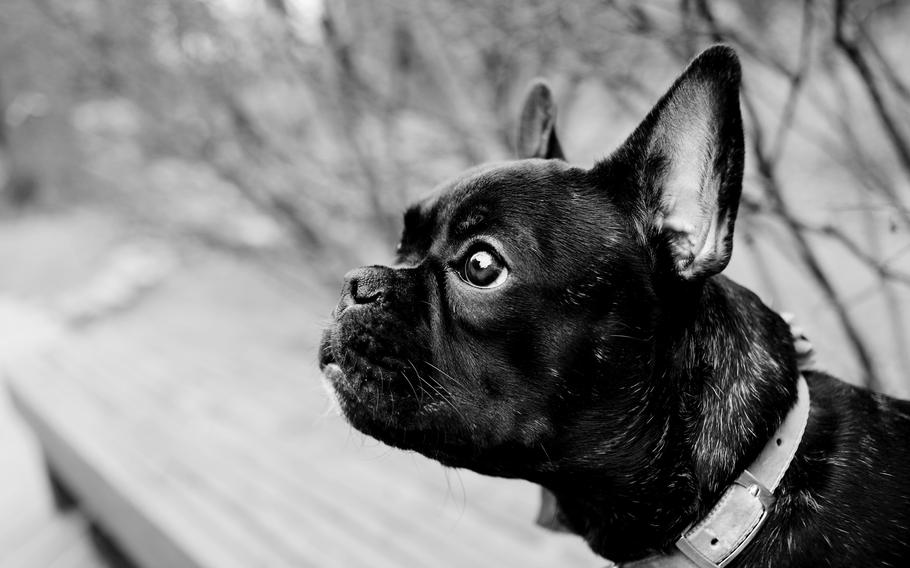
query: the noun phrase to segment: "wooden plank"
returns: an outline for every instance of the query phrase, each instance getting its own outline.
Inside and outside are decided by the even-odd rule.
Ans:
[[[0,557],[3,568],[43,568],[48,567],[64,558],[81,544],[87,544],[88,540],[87,527],[85,520],[81,515],[71,513],[55,517],[52,522],[44,522],[33,530],[28,536],[5,551]]]
[[[347,511],[339,505],[338,495],[327,495],[326,488],[341,490],[337,480],[324,476],[314,479],[312,469],[304,479],[282,467],[281,453],[262,440],[248,435],[250,423],[248,414],[235,412],[258,407],[255,400],[246,400],[247,404],[216,422],[194,409],[186,409],[184,415],[174,406],[168,422],[154,429],[141,429],[130,437],[133,442],[155,452],[157,459],[173,464],[171,472],[193,481],[197,490],[249,522],[250,533],[286,552],[296,565],[305,559],[315,560],[319,566],[347,566],[365,564],[399,566],[417,566],[438,559],[438,551],[405,546],[401,542],[389,541],[388,523],[379,510],[365,515],[362,507]],[[135,372],[129,383],[118,381],[86,386],[98,396],[110,397],[112,413],[119,407],[128,407],[130,398],[141,398],[152,406],[163,395],[162,378]],[[182,430],[205,430],[205,442],[186,449],[187,434],[168,425],[179,425]],[[421,523],[402,516],[391,520],[409,529],[410,536],[419,537],[422,531]],[[213,395],[201,385],[191,386],[181,380],[183,395]],[[359,504],[375,502],[365,491]],[[454,544],[452,556],[466,548]],[[92,377],[102,376],[98,370],[90,371]],[[124,424],[122,415],[117,421]]]
[[[205,524],[206,535],[226,544],[235,560],[249,554],[247,547],[257,548],[255,556],[244,560],[245,565],[302,566],[306,560],[331,560],[332,565],[349,565],[345,558],[358,549],[359,539],[352,540],[348,534],[331,529],[325,536],[345,539],[334,548],[335,556],[327,557],[316,548],[304,546],[307,558],[294,554],[279,558],[271,550],[288,552],[289,543],[301,547],[300,535],[309,540],[315,540],[303,522],[306,517],[290,515],[271,519],[267,527],[257,524],[266,515],[280,510],[276,505],[295,513],[299,512],[285,493],[275,493],[269,470],[246,472],[260,481],[255,486],[272,492],[271,502],[262,502],[261,496],[252,495],[234,473],[246,461],[241,459],[215,461],[205,448],[181,448],[186,437],[178,432],[168,432],[167,423],[193,426],[173,415],[153,430],[131,428],[122,406],[128,400],[89,400],[89,396],[98,395],[87,389],[55,384],[47,379],[62,371],[51,367],[40,372],[41,380],[32,374],[32,383],[41,389],[46,404],[53,405],[55,398],[66,401],[68,420],[85,436],[93,436],[93,444],[102,444],[105,453],[119,457],[121,465],[129,463],[129,474],[136,483],[128,490],[134,499],[137,493],[148,493],[188,513],[189,501],[203,500],[218,510]],[[138,484],[145,472],[135,470],[140,463],[149,457],[168,466],[168,477],[174,485],[182,485],[184,495],[163,494],[160,483]],[[122,526],[120,519],[135,517],[143,511],[106,510],[95,513],[102,524],[113,524],[107,519],[117,519],[115,525]],[[85,484],[77,477],[75,490],[84,501],[91,502],[110,487],[81,489]],[[53,441],[46,445],[56,468],[62,472],[72,470],[71,463],[59,461],[57,445]],[[376,548],[362,549],[353,560],[363,563],[375,557]],[[118,434],[114,436],[93,421],[103,416],[105,421],[118,425]],[[123,529],[125,535],[114,533],[131,550],[129,537],[137,530],[128,523]],[[127,440],[132,445],[143,448],[146,455],[140,455],[120,442]],[[198,535],[184,535],[191,545],[198,547],[200,539]],[[201,462],[204,468],[194,472],[188,465]],[[116,384],[105,390],[108,395],[118,393]],[[171,532],[185,531],[185,527],[170,527]],[[325,501],[326,511],[331,511],[332,503]],[[329,525],[321,523],[310,527],[318,529]],[[358,511],[350,520],[360,521]],[[148,534],[140,534],[138,539],[148,539]],[[224,561],[208,565],[224,566]],[[322,546],[330,541],[319,539]],[[395,547],[380,543],[387,549]],[[67,382],[73,382],[71,373]],[[141,395],[141,389],[133,394]],[[47,437],[39,431],[39,437]]]
[[[41,391],[30,390],[39,384],[38,376],[31,376],[30,380],[14,384],[11,390],[14,402],[34,429],[46,451],[49,463],[65,479],[90,517],[101,525],[141,566],[151,568],[178,568],[280,566],[264,548],[260,556],[232,546],[242,542],[219,534],[222,512],[204,507],[191,489],[181,485],[167,473],[146,462],[140,448],[129,448],[128,441],[116,440],[116,423],[105,423],[97,405],[86,404],[85,393],[60,381],[52,384],[42,383]],[[67,408],[66,417],[59,413],[60,408]]]
[[[65,551],[65,553],[57,558],[51,563],[45,566],[39,567],[33,565],[25,568],[118,568],[116,565],[112,566],[101,556],[90,539],[82,539],[74,542],[72,547]]]
[[[427,488],[425,484],[402,484],[401,472],[372,466],[367,476],[357,466],[363,459],[357,458],[347,465],[311,459],[304,477],[289,470],[286,459],[275,460],[274,456],[286,456],[300,452],[300,439],[295,439],[296,447],[279,448],[273,440],[269,444],[251,434],[249,410],[264,409],[273,416],[278,407],[260,404],[257,400],[245,399],[245,404],[234,409],[219,421],[209,420],[201,413],[175,419],[176,423],[195,423],[207,430],[206,445],[217,445],[217,452],[210,459],[233,455],[234,469],[226,462],[213,468],[224,473],[232,471],[240,475],[228,482],[238,487],[244,486],[243,478],[250,480],[268,479],[270,483],[245,484],[251,490],[271,489],[280,491],[279,503],[308,503],[318,508],[303,516],[298,506],[283,512],[285,525],[319,533],[328,528],[324,545],[336,540],[336,561],[362,548],[361,556],[350,561],[377,563],[377,558],[387,558],[396,566],[414,566],[437,562],[441,555],[460,566],[507,562],[514,559],[508,550],[495,545],[500,523],[482,516],[465,521],[463,528],[477,527],[468,534],[475,546],[467,547],[457,540],[439,533],[440,526],[426,523],[423,519],[433,516],[432,506],[423,513],[419,509],[432,501],[426,500]],[[130,384],[130,391],[145,383],[144,398],[151,401],[155,396],[153,385],[162,385],[161,377],[142,380],[142,373]],[[397,526],[414,541],[426,540],[434,544],[430,547],[418,547],[401,539],[389,541],[389,526]],[[195,395],[212,397],[211,390],[203,384],[186,385],[184,396],[198,389]],[[254,500],[260,512],[270,511],[277,503]],[[375,486],[381,484],[391,494],[388,499],[377,499]],[[116,389],[116,385],[104,385],[106,393]],[[332,488],[334,495],[326,496],[325,488]],[[332,524],[344,526],[346,531],[338,531]],[[269,368],[264,360],[259,368]],[[173,449],[177,444],[161,444]],[[410,507],[399,507],[404,500]],[[354,565],[343,560],[341,566]],[[357,505],[346,509],[346,503]],[[237,428],[238,423],[247,427]]]

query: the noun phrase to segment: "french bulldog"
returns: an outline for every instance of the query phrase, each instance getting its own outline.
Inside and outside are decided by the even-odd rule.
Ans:
[[[743,129],[739,105],[740,65],[732,49],[717,45],[698,55],[621,146],[588,170],[565,163],[552,123],[545,111],[520,138],[521,153],[537,157],[475,167],[445,183],[406,211],[395,265],[362,267],[349,273],[320,349],[320,366],[347,420],[356,428],[394,447],[417,451],[448,466],[466,468],[488,475],[527,479],[548,489],[557,500],[560,522],[584,538],[595,552],[616,562],[652,566],[806,567],[811,566],[906,566],[910,557],[910,404],[857,388],[817,370],[800,373],[789,325],[754,294],[720,274],[730,260],[744,161]],[[725,537],[704,529],[719,509],[753,497],[760,511],[747,537],[719,556],[680,554],[680,542],[694,534],[713,547]],[[781,430],[798,432],[774,483],[740,481],[781,443]]]

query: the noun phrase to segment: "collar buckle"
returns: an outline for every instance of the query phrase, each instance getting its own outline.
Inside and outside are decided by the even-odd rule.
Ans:
[[[717,507],[710,513],[706,519],[685,533],[676,543],[677,548],[698,568],[723,568],[733,561],[754,538],[766,520],[771,506],[774,501],[774,494],[748,470],[744,470],[736,480],[729,486]]]
[[[733,483],[746,489],[750,495],[758,499],[766,512],[770,507],[774,500],[774,496],[770,489],[760,481],[746,468]]]

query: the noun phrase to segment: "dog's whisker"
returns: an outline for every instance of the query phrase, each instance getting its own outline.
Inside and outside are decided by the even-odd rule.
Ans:
[[[434,380],[435,386],[428,381],[421,375],[412,361],[408,360],[409,364],[417,375],[418,379],[432,389],[440,398],[440,400],[446,404],[467,423],[467,418],[459,409],[451,397],[452,395],[445,390],[443,386]]]
[[[432,381],[433,384],[448,395],[451,396],[451,391],[444,386],[440,381],[430,375],[428,375],[428,380]]]
[[[610,334],[608,338],[618,338],[632,340],[634,341],[647,342],[651,341],[654,338],[645,338],[632,336],[628,335],[618,334]]]
[[[447,490],[446,499],[451,498],[452,502],[459,510],[459,514],[454,523],[456,525],[460,522],[466,512],[467,498],[466,491],[463,480],[460,475],[460,471],[457,469],[447,467],[443,469],[447,486]],[[461,498],[459,502],[454,491],[449,474],[454,471],[455,476],[459,483]]]
[[[451,482],[449,475],[449,468],[443,467],[442,469],[443,475],[446,485],[446,490],[444,494],[443,502],[442,506],[445,507],[451,497],[454,501]]]
[[[416,390],[415,386],[408,376],[406,372],[402,371],[401,375],[407,383],[412,391],[416,400],[422,404],[423,401],[422,396],[418,395],[417,388]],[[421,393],[423,393],[423,389],[421,389]]]
[[[548,463],[552,465],[554,463],[553,462],[550,456],[542,442],[538,442],[538,444],[543,452],[546,458]]]
[[[433,364],[428,361],[424,361],[425,364],[431,367],[448,378],[458,386],[465,390],[468,388],[466,381],[460,380],[457,379],[450,374]]]

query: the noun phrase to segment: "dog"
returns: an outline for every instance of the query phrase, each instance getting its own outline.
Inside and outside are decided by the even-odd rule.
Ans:
[[[323,334],[318,363],[349,423],[389,445],[419,452],[448,466],[539,483],[555,496],[560,521],[603,557],[628,566],[733,566],[738,567],[905,566],[910,558],[910,404],[852,386],[820,371],[800,371],[789,325],[751,292],[720,274],[730,260],[744,161],[743,129],[739,104],[740,64],[732,48],[715,45],[696,57],[623,144],[588,170],[565,163],[547,105],[532,110],[518,147],[526,159],[473,167],[406,210],[395,266],[368,266],[348,273],[330,326]]]

